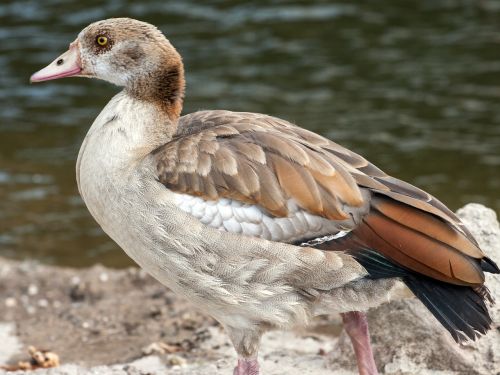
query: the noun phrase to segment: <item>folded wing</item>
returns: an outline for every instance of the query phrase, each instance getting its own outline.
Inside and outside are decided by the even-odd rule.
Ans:
[[[215,201],[226,198],[261,208],[272,217],[281,218],[290,215],[288,202],[292,201],[309,214],[344,224],[349,235],[328,244],[330,250],[352,250],[358,247],[375,249],[389,259],[408,269],[435,279],[454,284],[476,286],[484,282],[483,270],[496,267],[492,261],[485,257],[472,236],[458,218],[438,200],[416,187],[389,176],[360,156],[325,138],[280,119],[260,114],[223,111],[203,111],[181,117],[178,132],[172,141],[156,150],[159,180],[173,191],[200,197],[207,201]]]

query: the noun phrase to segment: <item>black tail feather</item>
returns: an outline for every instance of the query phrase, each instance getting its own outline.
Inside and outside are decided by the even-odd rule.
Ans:
[[[454,285],[424,277],[412,275],[408,275],[402,279],[410,289],[422,302],[437,319],[450,333],[457,343],[469,339],[474,340],[488,331],[491,325],[492,321],[490,317],[484,300],[480,294],[471,287]]]
[[[485,258],[481,259],[481,263],[480,264],[483,271],[491,273],[498,274],[500,273],[500,270],[496,263],[487,257],[483,257]]]
[[[394,263],[376,251],[369,249],[356,250],[349,253],[368,271],[370,279],[401,277],[403,281],[415,295],[450,333],[456,342],[462,342],[468,339],[474,340],[489,330],[492,322],[486,306],[486,301],[492,301],[491,297],[486,286],[476,287],[462,286],[450,284],[417,274]]]

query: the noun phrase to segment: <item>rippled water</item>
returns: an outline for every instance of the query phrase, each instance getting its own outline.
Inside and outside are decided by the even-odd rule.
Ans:
[[[481,202],[500,211],[500,3],[496,1],[379,1],[356,6],[354,2],[216,1],[140,1],[113,0],[104,5],[99,1],[1,0],[0,12],[0,255],[18,258],[32,257],[55,263],[78,266],[100,262],[116,266],[130,264],[128,260],[104,234],[90,216],[78,195],[74,173],[74,166],[79,146],[89,125],[117,88],[95,80],[70,79],[29,86],[28,76],[64,51],[82,28],[92,21],[113,16],[129,16],[153,23],[160,27],[185,58],[188,83],[185,113],[199,109],[220,108],[261,112],[279,116],[326,135],[364,155],[386,171],[420,186],[439,197],[454,210],[469,201]]]

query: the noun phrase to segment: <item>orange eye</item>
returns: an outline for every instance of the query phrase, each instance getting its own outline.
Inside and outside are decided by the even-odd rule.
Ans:
[[[98,36],[96,40],[97,44],[101,46],[106,46],[108,42],[108,38],[104,36]]]

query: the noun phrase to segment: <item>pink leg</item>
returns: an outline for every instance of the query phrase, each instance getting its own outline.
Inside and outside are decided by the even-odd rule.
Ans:
[[[233,375],[259,375],[259,366],[257,358],[252,358],[252,359],[240,357],[238,360],[238,363],[234,370]]]
[[[343,313],[341,314],[346,331],[350,338],[355,352],[359,373],[361,375],[378,375],[378,373],[374,359],[370,341],[367,318],[365,313],[353,311],[354,312]]]

